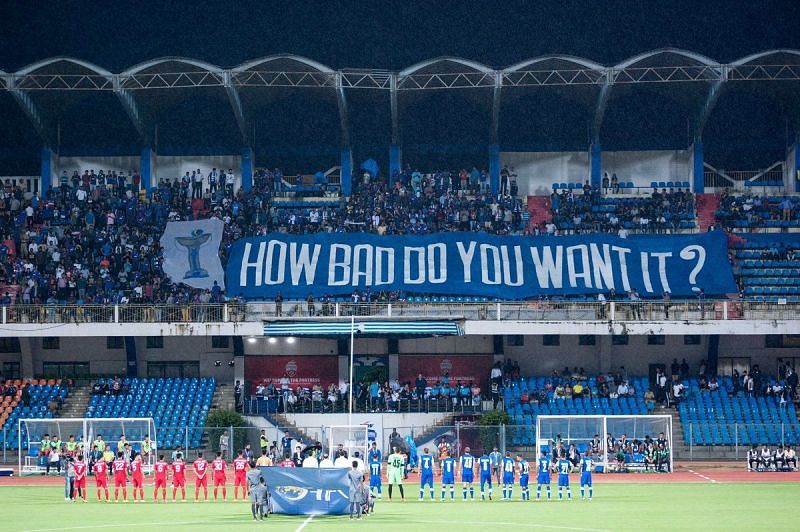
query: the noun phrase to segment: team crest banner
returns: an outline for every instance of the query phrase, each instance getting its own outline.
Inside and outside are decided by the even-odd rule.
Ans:
[[[336,469],[265,467],[261,467],[262,474],[271,493],[271,510],[277,514],[302,515],[340,515],[349,513],[349,485],[347,477],[348,469],[342,468]]]
[[[222,240],[224,224],[220,219],[208,219],[207,220],[180,222],[169,222],[160,240],[164,255],[163,270],[173,282],[185,284],[194,288],[211,289],[215,280],[221,289],[225,289],[224,271],[219,256],[219,248]]]
[[[642,297],[660,297],[667,291],[674,297],[696,295],[702,289],[707,296],[737,292],[727,254],[727,238],[725,232],[715,231],[696,235],[639,236],[626,239],[604,234],[528,237],[491,235],[479,233],[445,233],[409,236],[382,236],[367,234],[270,235],[239,240],[231,247],[227,269],[228,293],[254,299],[272,299],[279,293],[285,298],[306,298],[309,294],[343,296],[358,291],[398,291],[414,294],[472,296],[513,300],[544,296],[608,293],[613,289],[621,295],[635,288]]]

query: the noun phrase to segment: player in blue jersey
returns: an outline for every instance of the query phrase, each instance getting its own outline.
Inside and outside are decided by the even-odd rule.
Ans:
[[[382,454],[381,450],[377,448],[377,444],[373,441],[370,448],[368,449],[367,454],[369,462],[375,461],[382,462]]]
[[[522,500],[530,500],[529,485],[529,477],[530,469],[528,461],[527,462],[521,454],[517,454],[517,461],[520,475],[519,482],[522,494]]]
[[[580,482],[580,487],[581,499],[585,499],[585,487],[588,488],[588,499],[592,500],[593,491],[592,484],[592,473],[594,466],[592,457],[588,453],[580,458],[580,469],[581,473]]]
[[[463,485],[462,489],[463,499],[465,502],[467,499],[467,492],[469,489],[470,499],[474,501],[474,486],[473,488],[474,475],[475,457],[470,454],[470,448],[465,446],[465,453],[460,457],[461,478]]]
[[[514,483],[515,464],[514,459],[510,457],[510,452],[506,452],[506,456],[502,460],[501,465],[503,473],[502,485],[503,495],[502,500],[512,500],[513,485]]]
[[[546,485],[547,498],[549,501],[551,497],[550,482],[550,472],[551,464],[550,459],[546,450],[542,450],[537,462],[537,483],[536,496],[537,500],[540,499],[542,485]]]
[[[376,494],[378,499],[382,499],[382,463],[376,460],[372,460],[369,462],[370,482],[370,491],[374,494]]]
[[[501,467],[502,455],[499,451],[497,447],[494,447],[492,452],[489,455],[492,465],[492,474],[496,481],[499,486],[501,483]]]
[[[563,500],[563,489],[565,488],[567,493],[568,499],[572,499],[569,481],[569,475],[573,469],[573,465],[566,457],[566,453],[562,451],[559,459],[557,463],[558,481],[558,496],[559,500]]]
[[[424,497],[424,489],[426,485],[429,486],[429,489],[431,500],[435,500],[433,480],[434,475],[433,465],[434,467],[434,458],[429,452],[428,448],[423,448],[423,454],[418,457],[418,459],[420,466],[420,481],[419,500],[422,501]]]
[[[444,501],[447,487],[449,487],[451,500],[454,500],[454,483],[456,462],[454,458],[445,453],[444,458],[440,461],[440,465],[442,477],[441,500]]]
[[[492,499],[493,491],[492,480],[492,464],[490,456],[484,452],[478,460],[478,465],[480,476],[480,486],[481,500],[485,500],[485,488],[488,483],[488,495],[490,502]]]

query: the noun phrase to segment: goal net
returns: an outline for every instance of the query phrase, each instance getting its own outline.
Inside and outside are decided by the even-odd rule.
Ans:
[[[103,453],[93,444],[101,438],[115,454],[123,434],[134,452],[143,452],[144,472],[149,472],[156,460],[157,446],[157,430],[153,418],[52,418],[50,419],[22,419],[18,420],[19,440],[19,472],[24,473],[34,473],[44,471],[46,463],[42,453],[42,442],[46,433],[51,443],[56,436],[61,443],[62,449],[66,450],[71,446],[69,436],[73,436],[75,452],[82,452],[91,461]],[[145,454],[145,439],[149,439],[150,454]]]
[[[672,417],[668,415],[542,415],[537,417],[536,426],[536,445],[537,457],[543,449],[552,457],[557,456],[562,448],[568,455],[572,444],[581,455],[590,454],[594,459],[597,472],[604,472],[626,470],[652,472],[660,471],[671,472],[673,458]]]
[[[325,446],[331,460],[335,460],[343,449],[347,454],[347,458],[354,458],[357,451],[362,461],[366,462],[366,453],[368,446],[368,434],[369,428],[365,425],[354,425],[352,426],[331,426],[327,427],[325,432],[327,441]]]

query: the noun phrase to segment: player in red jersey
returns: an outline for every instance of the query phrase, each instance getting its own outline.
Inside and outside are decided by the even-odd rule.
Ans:
[[[167,491],[166,487],[167,483],[167,472],[169,468],[168,464],[164,460],[164,454],[159,455],[158,460],[154,466],[154,501],[158,503],[158,492],[160,488],[162,491],[162,501],[166,503]]]
[[[84,462],[84,458],[81,453],[77,458],[73,465],[75,473],[74,486],[76,492],[82,499],[85,504],[87,495],[86,491],[87,471],[88,467],[86,462]]]
[[[247,490],[246,471],[248,463],[247,459],[243,457],[244,452],[240,450],[237,457],[233,460],[234,472],[234,500],[238,500],[238,492],[240,485],[242,489],[242,499],[245,500],[248,494]]]
[[[185,475],[186,465],[182,459],[182,454],[178,453],[176,458],[173,462],[171,466],[173,473],[173,502],[175,502],[178,488],[180,488],[183,502],[186,502]]]
[[[296,467],[295,463],[294,462],[290,457],[286,456],[282,462],[280,463],[280,467],[287,467],[292,468]]]
[[[215,502],[218,498],[218,490],[220,486],[222,489],[222,497],[223,501],[227,499],[227,489],[226,484],[227,480],[226,475],[226,469],[227,465],[225,461],[222,457],[222,453],[218,452],[215,459],[213,460],[211,465],[214,476],[213,481],[214,489],[213,493]]]
[[[114,490],[115,503],[119,501],[119,489],[122,488],[123,497],[123,501],[127,503],[127,472],[129,468],[129,463],[125,460],[123,451],[119,451],[117,454],[117,458],[112,462],[112,469],[114,473],[114,480],[115,492]]]
[[[195,482],[195,501],[199,501],[199,488],[202,487],[204,495],[204,500],[208,501],[208,479],[207,475],[208,463],[203,457],[203,453],[198,453],[197,458],[193,463],[193,469],[196,475]]]
[[[133,462],[129,465],[132,472],[133,496],[133,501],[138,503],[137,496],[138,494],[138,499],[144,502],[144,481],[142,457],[140,453],[136,453]]]
[[[105,501],[109,502],[108,475],[108,464],[101,459],[96,462],[93,467],[93,471],[95,476],[95,482],[97,493],[97,498],[99,502],[101,499],[101,490],[105,491]]]

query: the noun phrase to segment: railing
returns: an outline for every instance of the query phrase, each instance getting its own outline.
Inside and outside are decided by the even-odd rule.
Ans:
[[[690,421],[683,423],[684,443],[688,448],[690,456],[681,458],[704,460],[710,457],[746,460],[748,450],[754,445],[758,447],[760,453],[762,444],[773,448],[777,446],[795,446],[800,445],[800,426],[797,422],[766,424],[739,422],[735,423]]]
[[[446,302],[415,303],[406,302],[357,304],[353,303],[327,303],[299,301],[285,301],[281,303],[244,303],[165,305],[130,304],[122,305],[11,305],[1,308],[2,324],[80,324],[103,323],[211,323],[276,321],[302,319],[325,320],[345,319],[353,316],[364,318],[500,320],[507,321],[612,321],[620,322],[645,321],[800,320],[800,303],[716,300],[674,300],[670,301],[552,302],[484,302],[480,303]]]
[[[480,397],[474,400],[472,396],[466,397],[446,397],[419,399],[401,399],[393,401],[376,398],[354,398],[354,413],[447,413],[463,415],[479,414],[483,412],[483,402]],[[348,413],[349,407],[347,399],[338,397],[333,401],[328,401],[325,394],[318,398],[301,399],[294,402],[287,401],[285,396],[278,394],[268,396],[253,396],[244,400],[244,414],[251,415],[288,414],[311,413],[317,414],[328,413]]]

